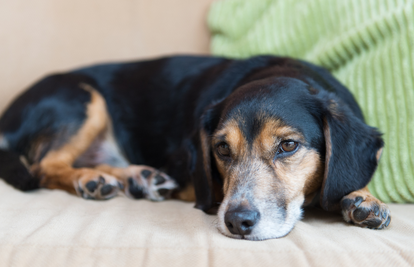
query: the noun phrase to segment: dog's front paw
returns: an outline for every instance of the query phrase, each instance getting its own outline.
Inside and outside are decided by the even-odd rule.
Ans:
[[[342,213],[344,218],[346,222],[354,224],[361,227],[375,229],[384,229],[389,225],[391,220],[390,211],[387,205],[383,203],[371,195],[360,194],[356,191],[344,197],[341,201]]]
[[[166,199],[170,197],[173,190],[178,187],[177,183],[170,177],[164,173],[150,167],[141,165],[127,167],[131,177],[127,178],[127,184],[125,190],[126,195],[132,198],[138,199],[141,198],[146,198],[153,201],[161,201]]]
[[[81,169],[77,171],[78,179],[74,184],[77,194],[86,199],[106,200],[116,196],[121,186],[121,185],[116,178],[110,175],[95,170],[89,169]]]

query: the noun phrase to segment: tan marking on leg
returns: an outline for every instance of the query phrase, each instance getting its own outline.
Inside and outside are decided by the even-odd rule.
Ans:
[[[121,181],[125,183],[126,183],[128,178],[133,174],[125,168],[122,168],[114,167],[104,164],[103,164],[95,167],[95,169],[99,170],[114,176],[118,178]]]
[[[106,184],[116,187],[117,183],[115,178],[103,172],[92,169],[83,168],[75,170],[72,166],[75,161],[91,144],[98,135],[105,130],[108,122],[108,116],[104,99],[98,92],[88,85],[82,84],[81,87],[91,93],[91,102],[87,105],[86,118],[85,122],[78,131],[68,142],[58,149],[50,151],[45,156],[38,165],[32,165],[33,173],[41,178],[40,186],[51,189],[61,189],[75,194],[78,186],[83,190],[85,185],[90,181],[95,181],[99,184],[100,176],[104,178]]]
[[[172,198],[175,199],[176,199],[189,202],[193,202],[196,200],[194,188],[192,185],[189,185],[182,190],[181,190],[173,194]]]
[[[85,122],[76,134],[72,137],[70,141],[59,149],[49,152],[42,161],[41,164],[47,164],[50,162],[64,162],[70,165],[72,165],[78,156],[80,156],[90,145],[97,136],[106,128],[108,121],[108,114],[107,114],[105,101],[101,95],[95,90],[91,89],[85,85],[85,86],[91,94],[91,101],[87,107],[87,118]]]
[[[94,140],[87,150],[81,155],[77,158],[73,166],[77,168],[85,167],[90,168],[94,168],[99,165],[104,164],[116,167],[124,168],[130,165],[125,155],[115,139],[111,120],[108,120],[108,124],[105,131],[99,134]]]
[[[362,196],[365,200],[368,197],[373,197],[368,188],[369,187],[365,187],[361,189],[353,192],[351,193],[358,194],[360,196]]]

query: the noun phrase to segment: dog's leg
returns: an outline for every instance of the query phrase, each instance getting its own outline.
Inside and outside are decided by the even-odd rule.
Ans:
[[[176,182],[170,177],[164,173],[145,165],[133,165],[123,168],[119,168],[106,165],[100,165],[95,168],[118,178],[125,187],[124,189],[126,196],[137,199],[142,198],[146,198],[155,201],[161,201],[171,196],[172,191],[178,187]]]
[[[350,193],[341,200],[342,213],[344,218],[346,222],[352,223],[361,227],[367,228],[378,229],[382,229],[388,226],[391,220],[390,211],[387,205],[383,203],[372,195],[369,191],[367,187]]]
[[[91,144],[100,133],[106,129],[109,120],[107,114],[105,101],[99,93],[90,87],[85,85],[83,88],[91,93],[91,101],[87,107],[87,118],[81,127],[77,132],[69,141],[59,148],[48,152],[44,158],[39,163],[32,166],[33,173],[40,178],[40,186],[51,189],[62,189],[72,193],[76,193],[85,198],[96,199],[108,199],[116,195],[120,187],[119,183],[115,177],[99,170],[88,168],[81,168],[77,169],[72,167],[75,161]]]

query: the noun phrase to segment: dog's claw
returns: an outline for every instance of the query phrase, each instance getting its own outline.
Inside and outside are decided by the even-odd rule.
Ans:
[[[354,205],[355,207],[359,207],[359,205],[363,202],[363,198],[359,196],[360,197],[356,197],[355,200]]]
[[[386,226],[384,227],[388,227],[388,225],[389,225],[391,220],[391,216],[389,216],[387,220],[384,225]]]

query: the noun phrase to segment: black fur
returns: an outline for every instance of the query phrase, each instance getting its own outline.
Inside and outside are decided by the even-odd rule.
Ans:
[[[379,132],[374,128],[367,125],[360,119],[354,115],[348,106],[343,104],[335,95],[329,94],[322,96],[326,107],[331,103],[336,103],[336,110],[334,115],[328,107],[324,112],[324,116],[330,130],[331,146],[331,155],[327,169],[328,173],[325,173],[325,178],[323,190],[321,196],[321,205],[326,210],[335,210],[339,209],[339,203],[342,197],[358,189],[365,187],[370,181],[378,163],[376,156],[378,150],[384,146],[384,143]]]
[[[192,182],[195,188],[196,200],[196,208],[200,209],[209,214],[213,214],[217,212],[221,200],[220,197],[222,194],[222,181],[218,172],[212,153],[210,145],[210,138],[209,138],[218,125],[222,106],[221,104],[216,104],[207,108],[201,117],[199,129],[196,133],[193,141],[196,147],[198,148],[195,156],[196,160],[195,168],[191,171]],[[207,143],[208,149],[204,150]],[[206,164],[205,159],[209,162]],[[203,142],[205,143],[203,147]]]
[[[240,125],[247,139],[252,139],[261,126],[261,121],[256,119],[254,112],[265,106],[265,116],[275,116],[302,132],[307,141],[307,145],[316,149],[321,155],[325,156],[325,140],[323,134],[324,118],[328,121],[333,137],[332,156],[321,202],[322,206],[327,209],[334,205],[346,194],[365,186],[376,168],[375,153],[383,144],[378,132],[364,124],[361,111],[350,92],[324,69],[305,62],[286,58],[263,56],[242,60],[235,60],[213,57],[178,56],[138,62],[99,65],[47,77],[30,88],[11,104],[0,120],[0,131],[9,143],[8,149],[28,158],[30,163],[36,161],[30,153],[31,147],[37,139],[46,137],[52,140],[54,136],[67,136],[47,149],[52,149],[60,145],[76,131],[85,118],[85,106],[91,96],[79,87],[80,82],[90,84],[104,96],[112,120],[115,138],[131,164],[143,164],[162,169],[174,178],[182,188],[192,182],[196,188],[197,207],[209,212],[219,201],[221,181],[210,151],[203,154],[201,147],[201,133],[204,132],[207,138],[226,120],[240,111],[246,122]],[[13,179],[6,178],[7,182],[21,189],[32,188],[33,182],[25,176],[16,175]],[[344,120],[338,121],[329,112],[328,106],[330,98],[337,102]],[[203,158],[206,154],[211,164],[207,171]],[[3,163],[0,169],[6,169]]]
[[[21,161],[19,155],[15,153],[10,151],[0,150],[0,177],[8,183],[13,185],[14,187],[23,191],[27,191],[37,189],[39,188],[39,181],[29,173],[29,171],[26,167]]]

